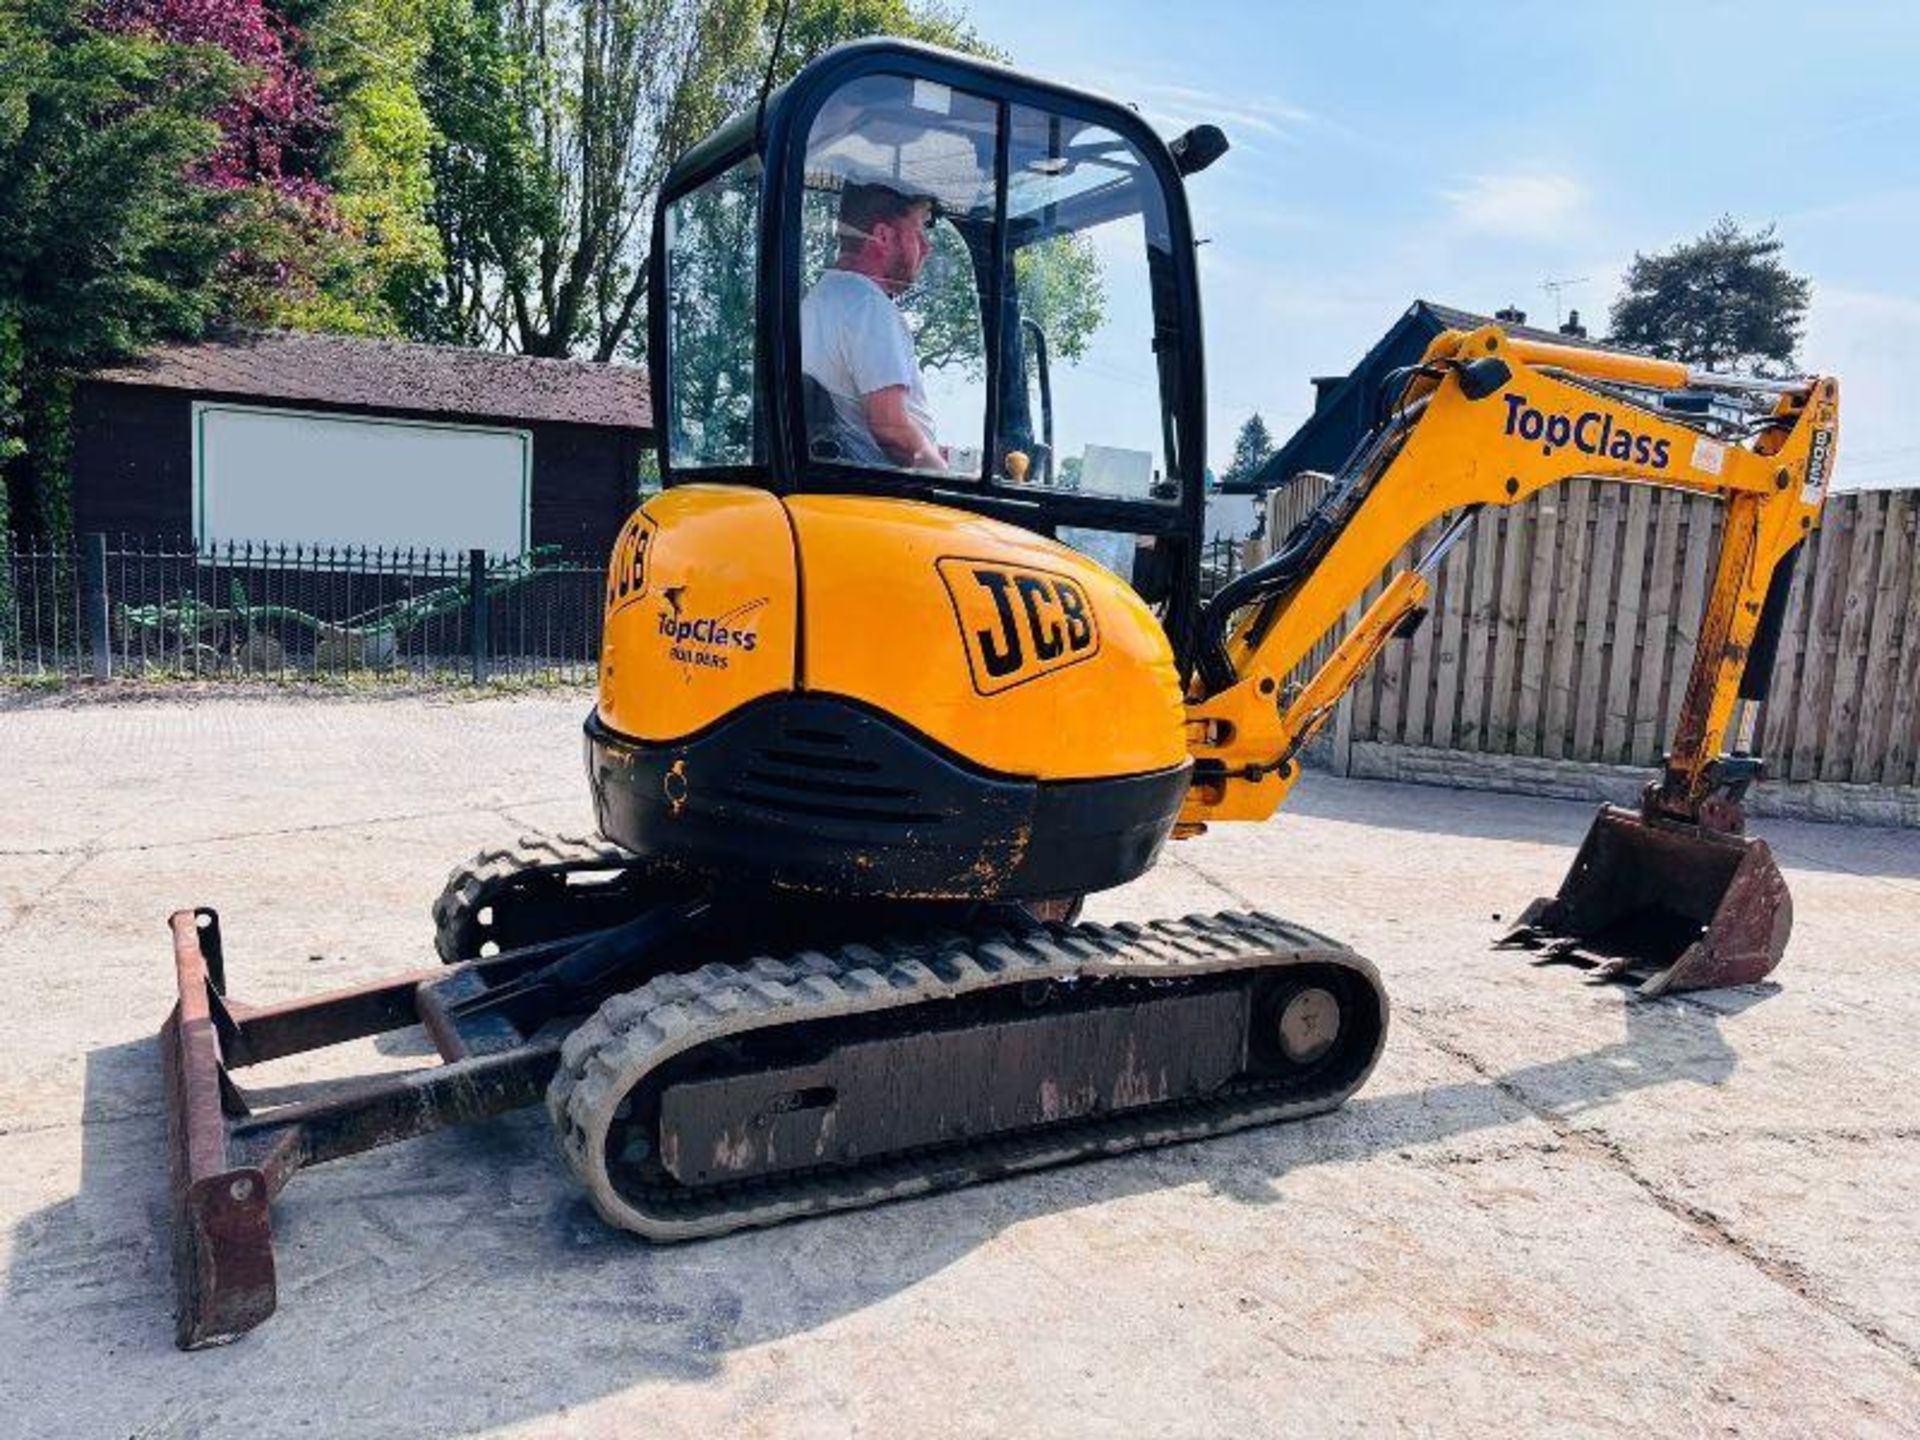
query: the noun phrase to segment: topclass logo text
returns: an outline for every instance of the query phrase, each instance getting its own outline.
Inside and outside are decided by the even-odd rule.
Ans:
[[[1525,396],[1511,393],[1503,396],[1507,408],[1504,434],[1540,444],[1544,456],[1569,445],[1582,453],[1653,469],[1666,469],[1670,461],[1670,441],[1642,435],[1615,425],[1612,415],[1592,410],[1576,416],[1546,412],[1531,406]]]

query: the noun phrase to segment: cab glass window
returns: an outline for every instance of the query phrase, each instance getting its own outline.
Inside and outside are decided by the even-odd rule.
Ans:
[[[755,340],[758,328],[755,306],[757,237],[761,165],[751,157],[670,203],[665,220],[666,243],[670,413],[667,418],[670,458],[676,469],[748,465],[756,459]]]
[[[808,448],[812,459],[973,480],[982,477],[988,368],[981,298],[993,259],[996,103],[923,78],[875,75],[853,80],[824,104],[810,129],[801,212],[801,370]]]
[[[1162,378],[1155,348],[1156,304],[1175,304],[1166,284],[1156,298],[1154,275],[1170,276],[1170,233],[1159,181],[1135,147],[1108,129],[1032,108],[1012,108],[1007,214],[1010,267],[1006,289],[1017,305],[1017,328],[1008,338],[997,455],[1001,482],[1113,498],[1175,502],[1179,487],[1169,479],[1165,448]],[[1109,564],[1124,575],[1132,568],[1133,536],[1067,535],[1060,537],[1083,549],[1113,548]]]

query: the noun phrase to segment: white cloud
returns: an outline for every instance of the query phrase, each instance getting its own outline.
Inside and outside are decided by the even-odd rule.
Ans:
[[[1590,194],[1584,185],[1570,176],[1541,172],[1472,175],[1458,188],[1441,192],[1441,197],[1453,211],[1455,223],[1464,230],[1497,234],[1515,238],[1541,240],[1564,239],[1573,228],[1585,222]]]
[[[1808,368],[1837,376],[1841,387],[1841,436],[1834,483],[1840,487],[1920,485],[1920,415],[1910,401],[1912,377],[1920,367],[1920,302],[1910,297],[1821,285],[1817,276],[1800,358]]]
[[[1142,101],[1149,111],[1172,112],[1185,124],[1215,123],[1228,132],[1247,131],[1272,138],[1291,138],[1293,133],[1310,125],[1314,119],[1305,109],[1277,100],[1264,100],[1257,97],[1219,95],[1190,87],[1167,85],[1149,85],[1141,88]]]
[[[1162,134],[1176,134],[1198,124],[1215,124],[1226,132],[1230,142],[1246,145],[1264,140],[1298,144],[1299,133],[1318,124],[1317,117],[1305,109],[1275,97],[1211,91],[1193,86],[1154,81],[1121,75],[1103,81],[1102,89],[1134,104]]]

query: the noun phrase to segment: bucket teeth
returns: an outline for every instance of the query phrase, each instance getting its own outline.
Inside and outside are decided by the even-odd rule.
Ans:
[[[1600,811],[1557,894],[1533,901],[1498,946],[1536,951],[1542,963],[1569,963],[1588,967],[1594,981],[1635,980],[1645,996],[1756,983],[1768,976],[1782,957],[1792,926],[1792,904],[1784,880],[1765,842],[1607,806]]]

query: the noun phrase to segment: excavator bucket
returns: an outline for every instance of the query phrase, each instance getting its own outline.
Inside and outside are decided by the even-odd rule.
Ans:
[[[1535,899],[1500,945],[1539,951],[1544,959],[1593,967],[1595,979],[1635,978],[1644,996],[1747,984],[1764,979],[1781,960],[1792,926],[1792,905],[1785,881],[1765,842],[1607,805],[1601,809],[1556,896]]]

